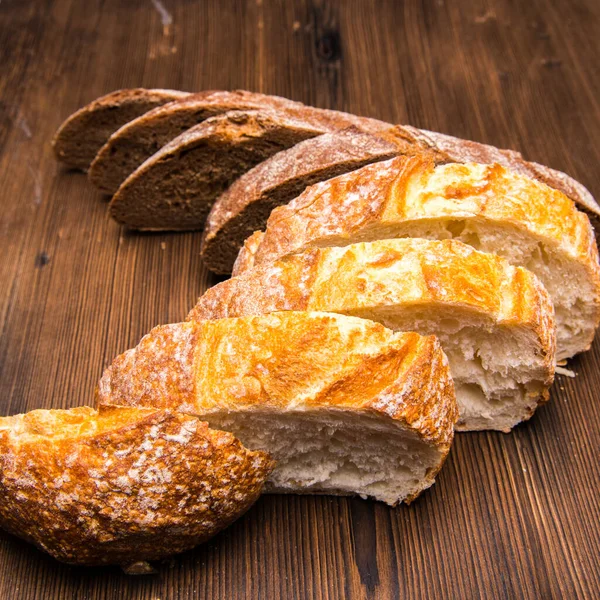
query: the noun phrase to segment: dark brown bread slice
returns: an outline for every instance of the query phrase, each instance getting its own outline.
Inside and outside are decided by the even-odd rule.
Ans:
[[[444,134],[418,129],[409,125],[397,126],[397,134],[404,137],[407,143],[413,143],[424,149],[428,149],[434,153],[437,162],[473,162],[487,164],[497,163],[518,173],[537,180],[562,192],[587,212],[600,217],[600,206],[585,186],[566,174],[537,163],[526,161],[520,153],[512,150],[500,149],[492,146],[458,138]]]
[[[158,108],[129,123],[113,134],[106,144],[102,147],[91,166],[89,174],[91,182],[102,191],[109,194],[114,194],[127,177],[139,166],[162,147],[186,130],[213,116],[234,110],[260,109],[285,109],[294,118],[312,121],[315,126],[319,126],[323,132],[332,131],[354,125],[368,131],[382,131],[391,125],[375,120],[336,111],[315,108],[288,99],[244,91],[218,91],[191,96],[183,101],[174,102]]]
[[[403,149],[391,135],[372,135],[353,127],[339,132],[322,135],[302,142],[285,151],[279,153],[250,170],[236,181],[215,203],[207,220],[201,251],[205,265],[213,272],[229,275],[244,240],[254,231],[263,228],[273,208],[287,203],[309,186],[375,162],[385,160],[399,154]]]
[[[188,230],[201,229],[214,202],[238,177],[267,158],[304,140],[321,134],[323,129],[309,121],[293,118],[283,111],[234,111],[214,117],[184,132],[147,160],[127,178],[113,198],[110,207],[111,215],[120,223],[134,229],[145,230]]]
[[[176,100],[183,99],[191,94],[185,92],[170,90],[137,88],[118,90],[97,99],[80,109],[65,120],[56,133],[52,143],[57,159],[72,168],[87,170],[98,152],[113,133],[128,122],[157,107]]]

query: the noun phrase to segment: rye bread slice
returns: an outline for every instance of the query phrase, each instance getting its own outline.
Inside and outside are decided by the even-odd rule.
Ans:
[[[170,90],[137,88],[118,90],[97,99],[77,111],[64,121],[56,133],[52,142],[57,159],[69,167],[86,171],[100,149],[113,133],[128,122],[157,107],[176,100],[183,99],[191,94],[185,92]]]
[[[323,129],[311,122],[295,118],[283,111],[265,111],[234,111],[211,118],[187,130],[158,151],[133,172],[120,187],[110,203],[110,213],[116,221],[132,229],[181,231],[202,229],[213,203],[238,177],[269,157],[304,140],[321,134]]]
[[[303,120],[310,120],[324,132],[337,130],[353,125],[368,131],[380,131],[391,127],[387,123],[342,112],[315,108],[284,98],[239,90],[237,91],[221,91],[191,96],[184,100],[170,103],[145,114],[129,123],[114,133],[98,153],[90,168],[89,175],[91,182],[102,191],[109,194],[114,194],[127,177],[148,158],[184,131],[202,122],[208,118],[234,110],[284,109],[295,118]]]
[[[287,203],[311,185],[357,169],[368,164],[388,159],[406,150],[391,134],[373,135],[352,127],[339,132],[322,135],[302,142],[285,151],[280,152],[253,168],[237,180],[214,204],[207,221],[203,239],[201,252],[204,263],[211,271],[222,274],[230,274],[239,251],[247,237],[255,230],[263,229],[272,210],[276,207]]]

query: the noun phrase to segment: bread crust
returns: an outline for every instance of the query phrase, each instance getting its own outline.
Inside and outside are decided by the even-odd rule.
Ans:
[[[512,225],[540,237],[588,266],[592,277],[599,278],[598,254],[593,231],[587,216],[578,210],[564,194],[543,184],[510,171],[499,165],[458,164],[437,166],[427,154],[409,157],[403,156],[369,166],[312,187],[288,204],[273,210],[255,259],[256,266],[304,248],[317,241],[320,245],[329,238],[343,240],[378,224],[392,224],[426,218],[480,218]],[[442,172],[445,178],[436,178],[436,174]]]
[[[458,413],[446,358],[434,336],[424,337],[414,333],[395,333],[379,324],[367,320],[321,313],[285,312],[270,315],[200,322],[195,321],[158,327],[142,339],[139,345],[118,357],[104,373],[98,389],[98,403],[167,408],[201,416],[222,411],[259,411],[267,409],[278,411],[314,411],[336,409],[375,416],[416,432],[425,442],[434,445],[444,457],[450,446]]]
[[[417,306],[428,307],[440,304],[450,309],[464,309],[487,317],[494,326],[524,329],[533,334],[544,363],[545,385],[549,386],[553,379],[556,345],[554,313],[552,303],[544,287],[532,273],[520,267],[515,267],[496,255],[476,251],[463,243],[450,240],[395,239],[355,244],[344,247],[310,248],[301,253],[287,256],[270,264],[255,268],[209,289],[200,299],[188,316],[190,320],[218,319],[286,310],[324,310],[338,313],[360,315],[376,308],[387,307],[400,310]]]
[[[153,560],[189,549],[211,537],[241,515],[257,498],[273,466],[272,460],[263,452],[251,452],[229,433],[213,430],[194,417],[166,410],[113,407],[106,405],[96,411],[88,407],[65,410],[42,410],[0,419],[0,526],[36,545],[63,562],[82,565],[129,564],[145,560]]]
[[[435,153],[436,162],[457,162],[466,163],[473,162],[485,164],[499,164],[521,175],[535,179],[563,193],[585,210],[600,217],[600,206],[589,191],[582,184],[563,172],[532,162],[524,160],[519,152],[507,149],[501,149],[488,145],[458,138],[445,134],[415,128],[409,125],[400,125],[397,129],[398,135],[420,146],[423,150],[428,149]]]
[[[378,131],[388,129],[390,125],[377,120],[336,111],[315,108],[284,98],[239,90],[232,91],[217,91],[192,95],[185,99],[165,105],[147,113],[127,124],[114,133],[98,153],[91,166],[89,174],[91,182],[105,193],[114,194],[122,182],[145,160],[183,131],[200,123],[208,118],[234,110],[262,110],[266,109],[286,111],[290,117],[300,120],[309,121],[323,133],[354,125],[366,131]],[[142,158],[136,159],[136,152]]]
[[[236,256],[244,240],[253,230],[263,228],[272,209],[289,201],[310,185],[372,163],[391,158],[399,153],[400,149],[393,136],[373,135],[353,127],[339,132],[326,134],[301,142],[289,149],[278,153],[252,169],[236,181],[215,203],[206,222],[201,252],[204,263],[211,271],[224,274],[230,273]]]
[[[75,112],[62,123],[54,136],[52,144],[56,158],[71,168],[87,170],[100,149],[114,132],[130,121],[155,108],[164,104],[187,97],[190,93],[172,90],[135,88],[114,91],[95,100]]]

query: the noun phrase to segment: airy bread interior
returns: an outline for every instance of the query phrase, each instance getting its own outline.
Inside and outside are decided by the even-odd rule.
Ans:
[[[266,450],[276,461],[276,467],[266,484],[265,490],[274,493],[308,493],[345,495],[358,494],[364,498],[369,497],[394,505],[403,501],[408,501],[433,484],[435,475],[441,466],[439,449],[420,439],[417,433],[409,430],[391,419],[387,420],[356,410],[324,409],[320,406],[319,410],[285,410],[256,408],[252,410],[208,413],[201,416],[213,427],[233,433],[247,448]]]
[[[455,386],[459,415],[456,429],[466,431],[492,429],[506,431],[532,415],[539,402],[547,399],[548,376],[547,359],[540,351],[539,342],[532,331],[512,326],[500,326],[492,323],[488,317],[453,307],[451,314],[443,307],[430,306],[426,308],[404,308],[399,312],[392,307],[379,307],[375,309],[352,311],[352,315],[374,320],[391,329],[405,331],[417,331],[422,334],[436,334],[447,356]]]

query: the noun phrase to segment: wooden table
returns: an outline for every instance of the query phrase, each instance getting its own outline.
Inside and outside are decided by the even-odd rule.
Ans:
[[[599,197],[600,75],[599,71],[600,3],[595,0],[510,2],[506,0],[390,0],[341,2],[266,0],[237,1],[1,0],[0,7],[0,325],[0,411],[5,415],[43,407],[60,408],[92,403],[94,387],[105,365],[157,324],[181,320],[205,288],[215,282],[199,261],[200,234],[130,235],[109,219],[105,202],[80,173],[66,172],[54,162],[49,140],[63,119],[86,102],[113,89],[140,86],[192,90],[241,88],[282,95],[319,106],[340,109],[517,149],[530,158],[571,173]],[[600,343],[570,363],[576,378],[557,377],[550,403],[512,433],[460,434],[435,486],[412,505],[392,509],[380,503],[347,498],[266,496],[247,515],[209,543],[161,565],[158,576],[128,577],[117,568],[87,569],[64,566],[11,535],[0,533],[0,598],[147,599],[236,598],[598,598],[600,594]]]

